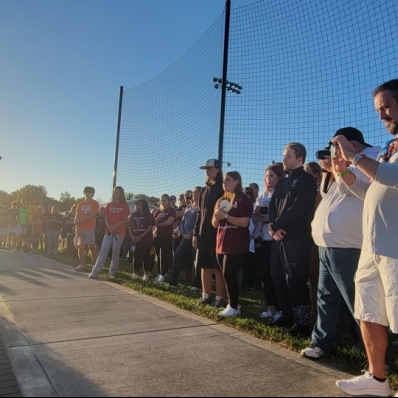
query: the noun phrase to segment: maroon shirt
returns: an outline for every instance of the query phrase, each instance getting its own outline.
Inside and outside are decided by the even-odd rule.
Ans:
[[[157,218],[159,214],[163,212],[166,216],[158,222],[163,222],[167,221],[169,217],[173,217],[176,218],[176,210],[170,207],[167,209],[162,211],[159,209],[155,212],[154,216],[155,220]],[[164,227],[157,227],[157,235],[160,236],[172,236],[174,227],[174,223],[171,223],[171,225]]]
[[[130,224],[133,236],[140,236],[146,231],[149,226],[154,226],[155,224],[154,219],[152,214],[143,215],[137,212],[131,213]],[[151,248],[154,246],[153,235],[151,231],[149,234],[145,236],[142,240],[137,243],[136,248]]]
[[[246,254],[249,250],[250,239],[249,226],[244,228],[235,226],[230,223],[226,220],[221,220],[217,232],[216,254]],[[227,212],[228,216],[237,217],[245,217],[250,218],[253,213],[253,205],[249,198],[243,193],[241,193],[233,207]]]

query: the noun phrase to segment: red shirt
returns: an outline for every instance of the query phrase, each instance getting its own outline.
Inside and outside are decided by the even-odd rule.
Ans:
[[[130,216],[130,209],[127,204],[111,202],[106,205],[105,210],[105,214],[107,217],[110,225],[114,225],[124,220],[124,218]],[[125,235],[126,230],[126,226],[127,225],[123,224],[117,228],[117,230],[113,233],[116,235]],[[108,234],[109,230],[107,226],[105,233]]]
[[[139,236],[143,234],[147,230],[149,226],[154,226],[155,224],[154,219],[152,214],[144,215],[137,212],[133,212],[131,216],[130,221],[130,225],[132,232],[133,236]],[[152,248],[154,245],[152,230],[148,235],[145,236],[142,240],[137,243],[137,248]]]
[[[33,233],[38,234],[42,234],[43,232],[43,223],[45,222],[46,218],[47,217],[43,214],[36,214],[32,216],[31,221],[33,223],[41,223],[39,224],[32,224],[33,226]]]
[[[159,221],[162,223],[167,221],[169,217],[173,217],[176,218],[176,210],[170,207],[167,209],[162,211],[159,209],[154,213],[154,217],[155,219],[160,215],[158,214],[163,213],[166,215]],[[172,236],[174,227],[174,223],[171,223],[171,225],[163,227],[157,227],[157,232],[158,236]]]
[[[250,239],[249,226],[244,228],[235,226],[230,223],[226,220],[222,220],[219,224],[217,232],[216,251],[219,254],[246,254],[249,250]],[[250,218],[253,213],[253,206],[249,198],[243,193],[241,193],[237,201],[228,212],[228,216],[237,217],[245,217]]]

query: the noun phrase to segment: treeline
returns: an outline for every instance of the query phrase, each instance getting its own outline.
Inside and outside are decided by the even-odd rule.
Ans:
[[[50,205],[54,205],[58,206],[61,212],[68,211],[74,205],[84,200],[84,197],[74,198],[70,193],[66,191],[61,194],[59,199],[47,196],[49,195],[45,187],[41,185],[36,186],[34,185],[27,185],[11,193],[8,193],[4,190],[0,190],[0,205],[10,205],[12,201],[16,201],[20,204],[21,199],[26,197],[31,204],[34,198],[39,198],[45,210]],[[133,199],[145,199],[150,203],[156,206],[159,204],[159,198],[142,194],[125,193],[128,200]],[[103,205],[106,203],[102,200],[96,199]]]

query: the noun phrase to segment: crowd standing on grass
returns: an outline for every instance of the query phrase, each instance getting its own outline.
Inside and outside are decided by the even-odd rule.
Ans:
[[[364,395],[389,396],[391,392],[385,370],[391,333],[398,334],[398,247],[396,242],[398,219],[396,208],[398,201],[398,80],[391,80],[376,88],[373,94],[375,109],[393,137],[383,149],[367,143],[362,132],[352,127],[339,128],[331,137],[329,149],[316,153],[320,163],[306,163],[307,151],[301,143],[293,142],[286,145],[282,162],[265,166],[263,194],[255,182],[243,188],[241,175],[236,170],[223,174],[218,159],[210,159],[201,167],[206,173],[205,187],[196,187],[177,197],[166,194],[161,195],[159,209],[150,212],[147,200],[140,199],[131,213],[122,187],[115,187],[111,202],[101,209],[94,199],[95,191],[91,186],[84,189],[85,200],[75,205],[63,217],[55,205],[45,210],[36,198],[31,205],[27,198],[0,207],[0,246],[33,254],[44,249],[49,255],[58,254],[60,236],[62,248],[67,252],[73,252],[76,246],[79,263],[75,271],[84,272],[87,251],[89,250],[94,266],[88,277],[97,278],[107,258],[112,258],[108,276],[116,276],[120,260],[128,255],[132,265],[132,281],[150,282],[157,257],[158,274],[154,281],[168,289],[175,289],[181,279],[192,284],[192,292],[202,292],[198,305],[219,308],[219,317],[236,317],[241,315],[239,299],[242,290],[263,289],[267,309],[259,315],[259,319],[271,326],[281,327],[289,335],[311,335],[311,344],[301,352],[303,357],[316,360],[335,350],[341,342],[340,326],[348,320],[351,326],[350,338],[366,350],[370,368],[361,376],[348,380],[340,380],[335,384],[347,394],[358,396]],[[216,295],[212,297],[214,281]]]

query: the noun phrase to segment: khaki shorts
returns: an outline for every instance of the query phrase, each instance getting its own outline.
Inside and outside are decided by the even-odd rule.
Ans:
[[[390,328],[393,333],[398,333],[398,260],[369,253],[362,251],[357,273],[355,278],[356,290],[355,317],[360,320],[372,323],[376,323]]]
[[[94,230],[90,231],[87,231],[81,230],[76,234],[84,238],[85,244],[88,245],[95,245],[95,232]]]

